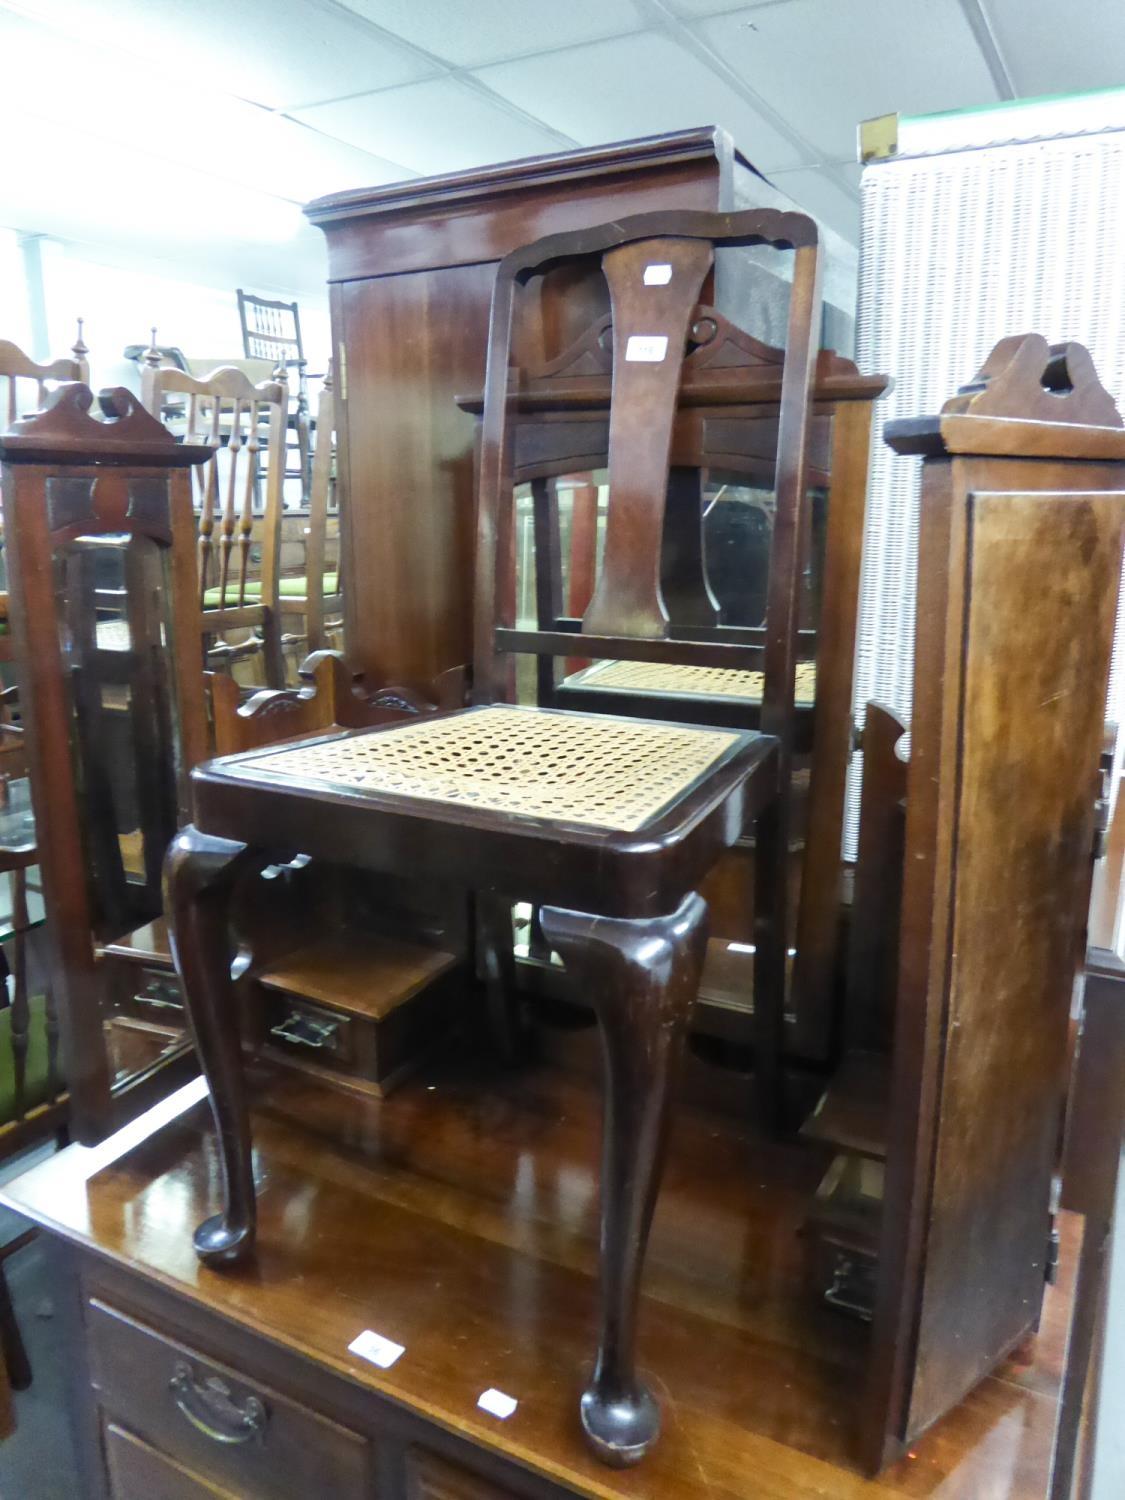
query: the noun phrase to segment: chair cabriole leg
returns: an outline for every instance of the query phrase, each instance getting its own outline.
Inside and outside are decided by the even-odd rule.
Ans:
[[[635,1335],[640,1276],[664,1158],[670,1097],[702,968],[706,945],[707,907],[700,896],[692,892],[671,915],[641,919],[608,918],[548,907],[541,914],[544,937],[558,952],[596,1010],[601,1026],[606,1081],[603,1135],[601,1245],[601,1329],[593,1377],[581,1400],[581,1421],[591,1447],[604,1462],[619,1468],[642,1460],[659,1435],[660,1415],[654,1396],[636,1375]]]
[[[188,1015],[202,1069],[208,1081],[223,1170],[224,1204],[222,1212],[201,1224],[193,1235],[196,1254],[207,1265],[230,1264],[252,1253],[257,1219],[251,1164],[251,1141],[236,1007],[231,974],[231,952],[227,916],[233,884],[251,860],[245,844],[208,836],[189,825],[171,843],[164,864],[164,898],[174,960],[183,987]]]

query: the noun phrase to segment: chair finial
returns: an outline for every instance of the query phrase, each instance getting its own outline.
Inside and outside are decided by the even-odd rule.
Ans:
[[[157,328],[155,324],[151,329],[151,342],[149,348],[145,350],[143,357],[144,364],[154,370],[159,368],[161,361],[161,355],[157,343]]]
[[[78,363],[82,364],[89,352],[83,336],[84,318],[78,316],[76,338],[71,351]]]
[[[330,358],[327,363],[322,385],[324,391],[332,393],[334,389],[333,362]]]

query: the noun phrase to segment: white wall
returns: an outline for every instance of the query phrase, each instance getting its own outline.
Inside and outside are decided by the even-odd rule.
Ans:
[[[125,345],[148,342],[155,324],[160,344],[179,346],[190,358],[218,362],[243,355],[234,283],[215,284],[215,277],[158,261],[140,262],[126,250],[80,244],[53,237],[37,237],[35,245],[21,249],[21,235],[0,227],[0,334],[41,358],[65,356],[75,340],[78,317],[84,318],[84,337],[90,351],[91,385],[137,385],[138,368],[123,358]],[[327,294],[310,298],[308,293],[248,280],[245,288],[269,296],[299,299],[303,337],[311,372],[322,371],[330,349]],[[37,348],[34,332],[36,299],[41,295],[45,347]]]

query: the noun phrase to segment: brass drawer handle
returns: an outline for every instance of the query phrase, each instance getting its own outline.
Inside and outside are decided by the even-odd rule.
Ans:
[[[178,1409],[193,1427],[215,1442],[234,1445],[264,1441],[268,1415],[265,1405],[257,1397],[248,1396],[241,1407],[232,1400],[230,1388],[216,1376],[208,1377],[200,1386],[187,1361],[177,1361],[169,1386]]]
[[[335,1021],[322,1021],[295,1011],[289,1014],[283,1021],[271,1029],[270,1035],[280,1040],[317,1050],[327,1048],[333,1051],[337,1044],[336,1035],[339,1029],[339,1023]]]

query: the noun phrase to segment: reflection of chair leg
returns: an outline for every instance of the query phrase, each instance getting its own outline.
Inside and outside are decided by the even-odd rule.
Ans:
[[[176,967],[184,989],[185,1002],[202,1068],[209,1084],[224,1176],[224,1211],[200,1225],[193,1238],[197,1254],[208,1265],[236,1261],[253,1251],[256,1211],[251,1164],[251,1141],[235,997],[230,973],[231,953],[227,919],[231,890],[237,878],[255,861],[242,844],[201,834],[190,825],[181,831],[169,848],[164,871],[165,906]]]
[[[622,1466],[638,1462],[658,1438],[661,1417],[653,1395],[638,1378],[635,1369],[635,1331],[640,1278],[666,1145],[669,1099],[701,973],[706,944],[706,904],[693,893],[670,916],[633,920],[601,917],[547,907],[542,910],[543,932],[597,1011],[602,1030],[606,1078],[602,1167],[601,1278],[601,1328],[594,1374],[581,1402],[582,1424],[593,1449],[607,1464]]]
[[[516,1062],[526,1053],[528,1044],[527,1024],[517,986],[511,902],[490,893],[480,892],[477,899],[477,926],[482,976],[484,981],[489,1025],[494,1045],[505,1062]]]
[[[0,1355],[3,1359],[12,1389],[20,1391],[27,1389],[32,1383],[32,1371],[16,1318],[7,1282],[3,1262],[0,1258]]]

